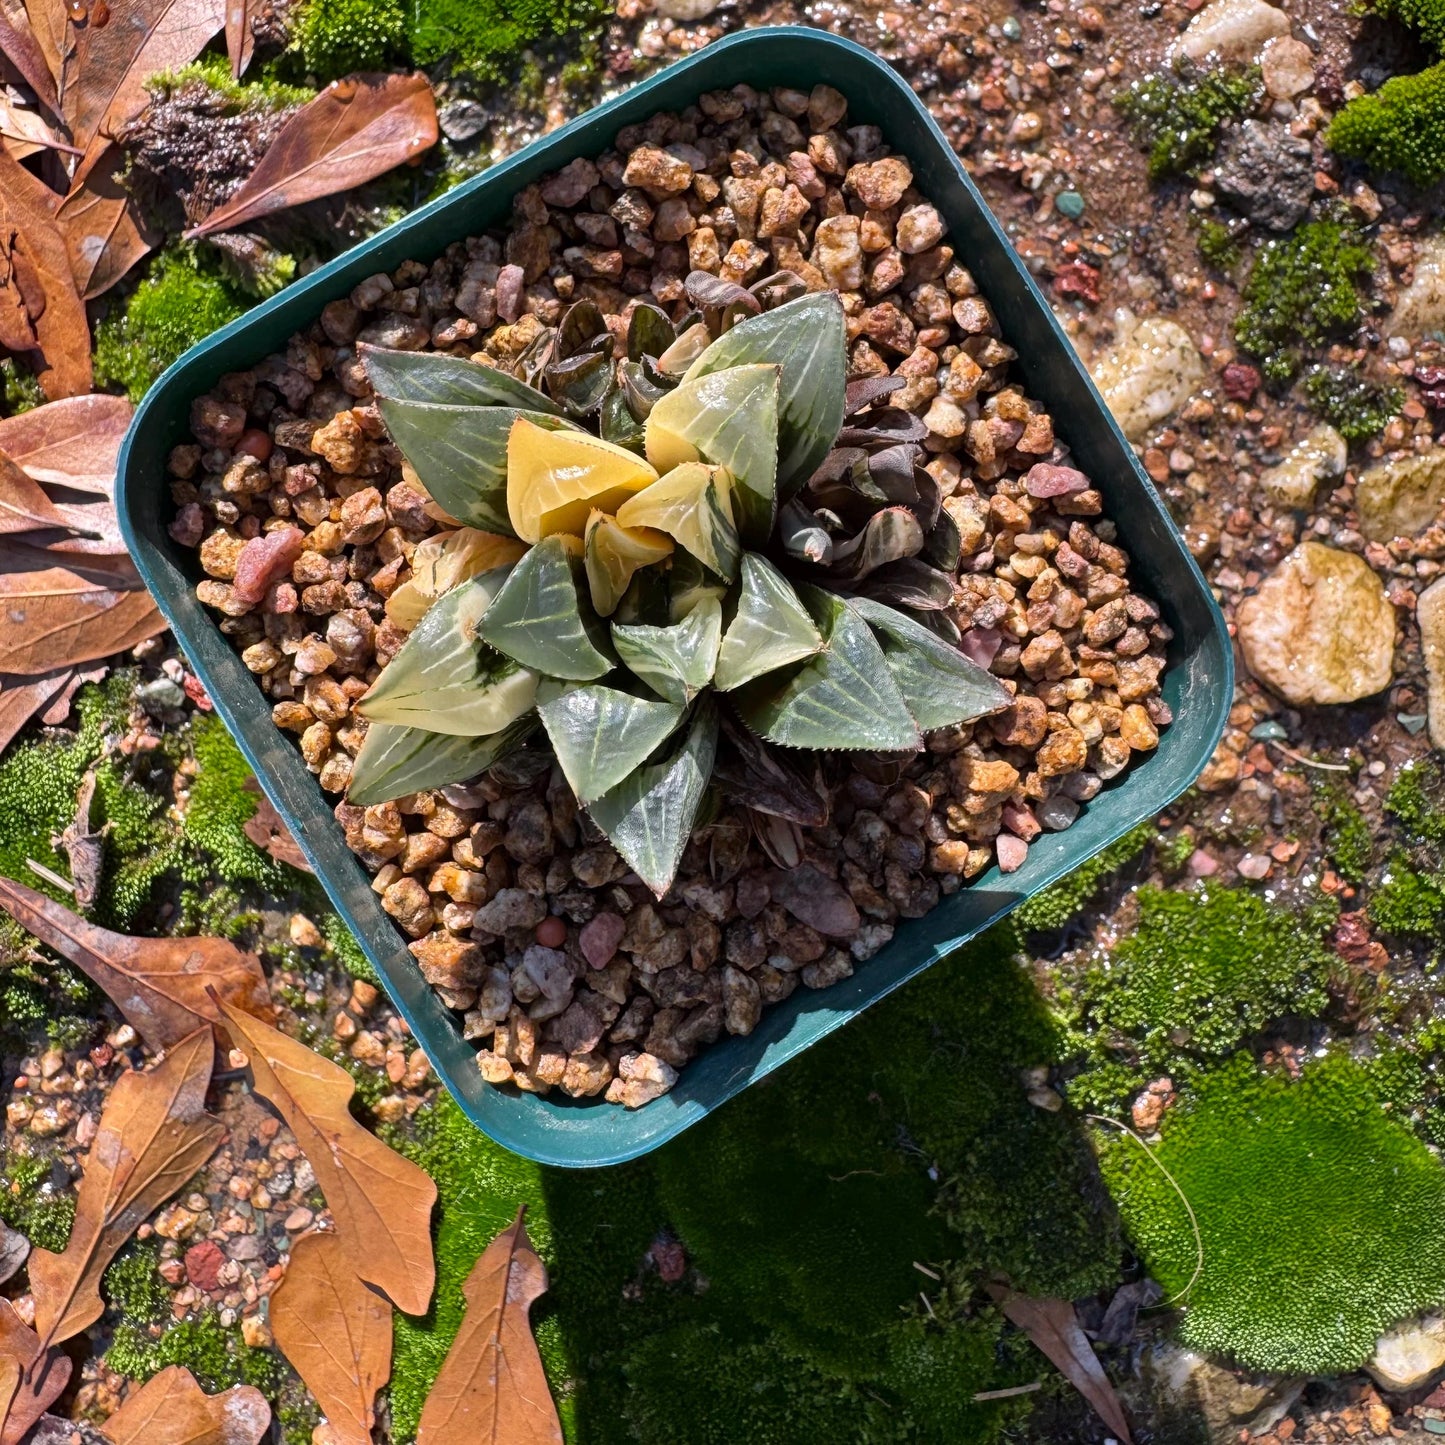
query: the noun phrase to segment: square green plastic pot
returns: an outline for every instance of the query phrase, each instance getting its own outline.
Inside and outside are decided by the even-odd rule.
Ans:
[[[1232,694],[1231,650],[1222,618],[1193,560],[1030,276],[930,116],[903,80],[868,51],[819,31],[791,27],[745,31],[665,70],[358,246],[193,348],[164,375],[139,407],[121,453],[117,492],[121,528],[136,563],[224,720],[437,1070],[470,1118],[498,1143],[539,1162],[576,1167],[612,1164],[654,1149],[963,943],[1174,799],[1198,775],[1222,733]],[[1163,690],[1176,718],[1157,747],[1088,805],[1074,827],[1033,842],[1023,868],[1007,877],[992,869],[920,920],[903,923],[889,945],[848,979],[820,992],[801,989],[767,1012],[752,1035],[721,1040],[687,1067],[672,1092],[634,1112],[608,1104],[524,1095],[484,1084],[457,1021],[425,983],[291,739],[277,731],[257,683],[194,596],[198,559],[166,536],[173,510],[164,468],[168,449],[186,438],[189,403],[225,373],[258,363],[364,278],[413,258],[428,262],[456,240],[506,224],[515,193],[576,157],[594,157],[611,146],[620,127],[693,104],[701,93],[742,83],[808,89],[823,81],[846,95],[853,122],[878,124],[890,146],[910,161],[918,188],[940,208],[959,259],[972,271],[1018,356],[1015,374],[1056,419],[1079,464],[1101,489],[1142,588],[1159,600],[1174,634]]]

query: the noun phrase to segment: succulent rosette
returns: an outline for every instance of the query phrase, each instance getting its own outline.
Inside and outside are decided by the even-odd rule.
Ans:
[[[417,546],[410,578],[389,597],[388,615],[411,633],[358,706],[370,725],[350,781],[350,800],[366,805],[473,777],[541,733],[585,812],[647,886],[664,895],[714,786],[750,809],[763,846],[787,856],[798,827],[823,823],[829,810],[816,755],[838,750],[888,754],[916,753],[926,733],[1008,707],[1010,693],[960,651],[945,610],[953,600],[960,541],[921,462],[915,418],[880,403],[894,379],[848,381],[844,309],[834,292],[810,293],[784,272],[749,290],[695,272],[688,289],[697,309],[677,324],[647,302],[633,308],[621,358],[617,340],[594,304],[580,300],[508,370],[449,355],[364,349],[364,361],[387,429],[421,485],[457,527]]]

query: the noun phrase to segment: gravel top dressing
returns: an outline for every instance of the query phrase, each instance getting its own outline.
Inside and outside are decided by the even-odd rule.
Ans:
[[[1014,352],[911,170],[870,125],[850,125],[843,96],[823,84],[808,92],[737,87],[619,132],[614,150],[569,165],[517,195],[510,229],[457,242],[430,266],[412,262],[365,280],[277,354],[194,402],[190,442],[170,454],[174,539],[201,552],[199,592],[292,733],[427,980],[463,1021],[488,1082],[639,1106],[670,1090],[686,1062],[725,1033],[748,1034],[770,1003],[847,978],[893,935],[992,864],[1014,872],[1041,831],[1059,831],[1171,721],[1158,686],[1170,632],[1153,600],[1131,589],[1128,559],[1088,477],[1070,464],[1066,429],[1008,379]]]

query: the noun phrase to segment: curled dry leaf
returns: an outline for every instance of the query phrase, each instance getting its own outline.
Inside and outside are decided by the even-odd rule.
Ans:
[[[102,667],[75,672],[69,675],[64,687],[41,715],[41,722],[47,726],[59,726],[65,721],[69,714],[74,696],[82,685],[102,681],[110,669]]]
[[[5,534],[68,526],[67,522],[38,483],[30,477],[10,458],[0,451],[0,534]]]
[[[358,1278],[352,1252],[338,1234],[312,1233],[295,1242],[285,1276],[270,1298],[270,1322],[278,1347],[312,1393],[325,1416],[332,1445],[370,1445],[376,1392],[390,1379],[392,1344],[392,1308],[388,1301]]]
[[[310,1164],[359,1276],[385,1294],[403,1312],[417,1316],[426,1312],[434,1287],[435,1273],[429,1221],[438,1190],[427,1174],[372,1135],[352,1116],[347,1105],[356,1087],[345,1070],[268,1025],[221,1000],[233,1043],[249,1054],[254,1090],[280,1112]]]
[[[125,276],[154,246],[156,238],[145,223],[121,176],[125,158],[120,146],[103,139],[93,143],[73,177],[71,188],[56,211],[56,221],[65,242],[75,284],[85,301],[98,297]]]
[[[426,152],[438,137],[435,102],[427,77],[420,75],[358,75],[334,82],[289,119],[254,172],[226,203],[185,235],[192,238],[235,227],[283,209],[352,188]]]
[[[448,1445],[461,1439],[481,1445],[561,1445],[563,1434],[529,1322],[530,1307],[548,1289],[545,1266],[532,1248],[520,1209],[513,1223],[491,1242],[462,1286],[468,1309],[423,1409],[416,1445]]]
[[[82,908],[89,908],[97,898],[104,865],[105,836],[111,830],[108,822],[98,833],[92,829],[92,811],[96,786],[95,772],[92,768],[87,770],[77,791],[76,813],[59,836],[58,847],[68,856],[74,900]]]
[[[15,881],[0,877],[0,904],[18,923],[81,970],[103,990],[152,1049],[168,1049],[207,1024],[225,1023],[212,994],[261,1019],[275,1017],[259,960],[225,939],[202,937],[138,938],[112,932],[87,922],[62,905]]]
[[[71,675],[67,669],[35,678],[0,677],[0,749],[5,748],[33,715],[41,709],[64,688]]]
[[[79,154],[45,119],[36,109],[18,103],[0,91],[0,137],[17,160],[23,160],[42,150],[51,149],[74,154]]]
[[[0,1445],[16,1445],[66,1387],[72,1371],[72,1360],[58,1347],[45,1348],[36,1332],[23,1323],[8,1300],[0,1298]]]
[[[255,814],[243,824],[243,831],[251,841],[277,861],[309,873],[314,871],[302,850],[272,803],[261,791],[259,784],[253,776],[243,785],[246,792],[260,795]]]
[[[0,346],[16,352],[38,351],[42,357],[36,372],[46,396],[53,399],[89,392],[92,380],[89,331],[84,304],[74,284],[64,240],[53,216],[59,199],[17,161],[5,144],[0,144]]]
[[[55,82],[43,50],[30,27],[28,17],[23,9],[11,16],[0,8],[0,52],[16,69],[43,104],[53,112],[57,112],[58,104]]]
[[[113,137],[149,103],[145,82],[159,72],[179,70],[196,58],[225,23],[226,0],[113,0],[107,24],[99,27],[89,24],[73,28],[73,44],[63,60],[62,107],[75,144],[87,149],[98,135]]]
[[[206,1395],[188,1369],[170,1365],[129,1395],[119,1409],[105,1422],[101,1432],[114,1445],[257,1445],[270,1429],[272,1412],[261,1392],[251,1386],[236,1386],[215,1395]]]
[[[35,572],[0,574],[0,608],[4,609],[7,626],[0,630],[0,673],[41,674],[65,666],[112,656],[165,629],[165,623],[149,594],[141,590],[118,590],[63,567]]]
[[[77,535],[51,535],[43,539],[34,539],[58,559],[69,557],[120,557],[129,555],[119,531],[118,518],[113,504],[108,501],[98,501],[90,503],[56,503],[55,508],[64,526]]]
[[[108,496],[112,494],[119,449],[134,410],[127,398],[96,393],[54,401],[0,421],[0,449],[37,481]]]
[[[1069,1301],[1050,1298],[1031,1298],[999,1286],[990,1286],[989,1291],[1010,1321],[1027,1334],[1031,1341],[1060,1371],[1079,1392],[1113,1434],[1125,1445],[1132,1445],[1131,1431],[1121,1403],[1093,1348],[1078,1322],[1073,1305]]]
[[[99,1290],[100,1277],[115,1255],[145,1219],[185,1184],[215,1151],[226,1128],[204,1110],[215,1050],[211,1028],[202,1027],[177,1044],[154,1069],[121,1075],[105,1103],[94,1141],[85,1160],[71,1236],[62,1254],[36,1248],[29,1257],[28,1272],[36,1304],[36,1327],[44,1344],[60,1342],[82,1331],[102,1315],[104,1305]]]
[[[227,52],[231,65],[232,79],[239,80],[251,61],[254,52],[255,38],[251,26],[252,12],[258,8],[257,0],[227,0],[225,22],[225,36]]]

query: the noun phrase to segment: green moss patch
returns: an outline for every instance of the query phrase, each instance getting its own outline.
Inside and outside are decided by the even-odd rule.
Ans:
[[[1025,931],[1047,931],[1061,928],[1093,899],[1107,881],[1142,853],[1159,833],[1152,820],[1140,824],[1092,857],[1067,876],[1020,904],[1013,916],[1018,926]]]
[[[1182,1337],[1196,1348],[1231,1356],[1251,1367],[1295,1373],[1332,1373],[1356,1368],[1372,1353],[1378,1334],[1416,1310],[1445,1302],[1445,1239],[1437,1228],[1445,1202],[1445,1170],[1422,1142],[1385,1114],[1366,1070],[1342,1056],[1313,1062],[1298,1083],[1258,1072],[1249,1057],[1239,1057],[1205,1081],[1190,1103],[1168,1116],[1157,1155],[1193,1206],[1203,1241],[1203,1270],[1189,1291]],[[1195,1237],[1177,1193],[1131,1140],[1105,1146],[1104,1162],[1131,1237],[1154,1275],[1171,1295],[1189,1287],[1198,1259]]]
[[[1305,377],[1304,388],[1311,406],[1321,418],[1333,426],[1347,441],[1364,441],[1380,432],[1400,410],[1404,402],[1404,391],[1396,386],[1381,386],[1367,380],[1353,367],[1317,366]]]
[[[1323,219],[1302,224],[1287,236],[1270,241],[1261,248],[1243,288],[1244,305],[1235,321],[1235,338],[1243,349],[1259,358],[1264,376],[1273,381],[1287,381],[1300,368],[1299,346],[1316,345],[1359,323],[1362,301],[1359,284],[1373,272],[1375,257],[1355,226],[1346,220]]]
[[[1262,92],[1260,72],[1256,65],[1247,68],[1196,70],[1192,67],[1161,71],[1137,81],[1114,100],[1115,107],[1130,121],[1136,142],[1148,152],[1150,179],[1197,172],[1210,160],[1223,125],[1250,113]]]
[[[0,1176],[0,1220],[26,1236],[33,1246],[55,1252],[64,1251],[75,1216],[76,1199],[69,1186],[68,1173],[60,1163],[57,1177],[58,1155],[52,1150],[31,1144],[25,1153],[18,1145],[5,1159]]]
[[[122,312],[109,314],[96,328],[94,361],[96,386],[120,386],[137,403],[159,375],[191,346],[243,314],[250,302],[229,282],[199,261],[190,249],[163,253],[150,273],[131,294]]]
[[[1362,883],[1373,860],[1374,848],[1372,831],[1368,822],[1343,785],[1334,780],[1315,783],[1312,801],[1314,809],[1324,827],[1324,843],[1327,854],[1342,878],[1355,885]]]

